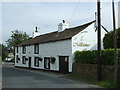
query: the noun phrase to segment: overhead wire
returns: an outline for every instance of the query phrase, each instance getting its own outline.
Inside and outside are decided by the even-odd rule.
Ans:
[[[80,1],[81,0],[78,0],[78,2],[74,10],[73,11],[72,15],[69,21],[69,23],[71,23],[74,16],[76,12],[78,7],[79,7]]]

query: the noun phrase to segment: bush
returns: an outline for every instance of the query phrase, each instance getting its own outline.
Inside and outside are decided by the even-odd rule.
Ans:
[[[103,39],[103,45],[105,49],[115,48],[114,47],[114,31],[112,31],[108,32],[106,35],[105,33],[105,37]],[[120,48],[120,28],[119,28],[115,31],[117,31],[117,47]]]
[[[74,59],[76,63],[89,64],[97,64],[97,50],[92,50],[94,51],[77,51],[73,54],[75,55]],[[114,50],[112,49],[105,49],[107,50],[102,50],[102,64],[105,65],[113,65],[114,63]],[[118,50],[118,54],[120,57],[120,50]]]
[[[54,64],[56,59],[53,57],[52,56],[50,61],[53,65]]]
[[[2,44],[2,46],[0,43],[0,51],[1,49],[0,54],[1,58],[2,56],[2,61],[5,61],[5,57],[6,58],[8,53],[7,52],[7,47],[6,46]]]

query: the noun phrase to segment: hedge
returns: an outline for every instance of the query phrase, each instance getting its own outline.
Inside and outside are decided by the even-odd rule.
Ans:
[[[76,63],[89,64],[97,64],[97,50],[92,50],[94,51],[76,51],[74,54],[75,58],[74,56],[74,59]],[[107,50],[102,50],[102,64],[105,65],[114,65],[114,50],[112,49],[105,49]],[[120,50],[118,50],[118,51],[119,61],[120,59]]]

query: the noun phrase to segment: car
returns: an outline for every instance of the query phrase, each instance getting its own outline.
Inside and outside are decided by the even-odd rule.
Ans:
[[[7,62],[8,60],[8,62],[12,60],[14,58],[8,57],[4,60]]]

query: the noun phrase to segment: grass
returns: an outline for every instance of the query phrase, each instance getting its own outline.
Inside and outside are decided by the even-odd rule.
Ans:
[[[83,81],[89,83],[93,82],[94,81],[95,83],[96,79],[96,78],[84,75],[73,73],[71,73],[70,76],[81,81]]]
[[[120,83],[118,84],[112,80],[104,80],[97,82],[96,78],[86,75],[77,74],[75,73],[71,73],[69,76],[74,79],[87,83],[96,85],[101,87],[110,88],[120,88]]]

